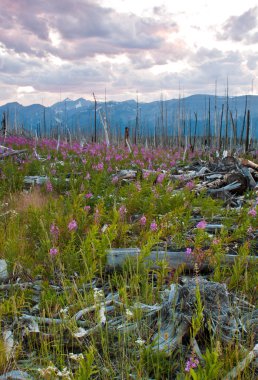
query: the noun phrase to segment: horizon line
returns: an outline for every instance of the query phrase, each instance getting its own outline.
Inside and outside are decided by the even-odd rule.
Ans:
[[[160,99],[154,100],[148,102],[144,101],[138,101],[137,99],[129,98],[125,100],[97,100],[97,103],[110,103],[114,102],[118,103],[122,103],[130,101],[134,101],[135,103],[142,104],[148,104],[163,101],[163,102],[172,101],[176,101],[196,96],[204,96],[220,98],[227,98],[227,94],[223,95],[204,93],[198,93],[194,94],[185,96],[180,96],[176,98],[173,98],[165,99],[161,97]],[[60,103],[64,103],[66,101],[77,102],[75,101],[82,100],[88,101],[94,104],[94,100],[90,100],[86,98],[82,97],[80,97],[76,99],[72,99],[68,97],[67,97],[62,100],[57,101],[50,105],[46,106],[39,102],[37,103],[32,103],[25,105],[21,103],[17,100],[1,104],[0,105],[1,108],[10,104],[16,103],[24,107],[28,107],[34,105],[39,105],[45,108],[50,108],[55,105]],[[243,94],[239,95],[231,95],[233,96],[228,95],[228,98],[231,99],[242,97],[247,97],[245,96],[253,97],[258,96],[258,94]]]

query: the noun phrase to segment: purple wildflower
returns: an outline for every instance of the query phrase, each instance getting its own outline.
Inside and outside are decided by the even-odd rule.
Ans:
[[[53,247],[51,249],[50,247],[49,254],[52,256],[54,256],[58,254],[58,249]]]
[[[71,220],[73,221],[69,222],[68,227],[69,231],[73,231],[77,230],[78,226],[76,220]]]
[[[119,209],[119,214],[121,218],[123,218],[127,212],[127,210],[125,206],[126,205],[122,205]]]
[[[46,189],[48,192],[52,192],[53,191],[53,187],[51,182],[49,181],[47,181],[46,185]]]
[[[157,223],[154,221],[153,220],[150,226],[151,231],[157,231],[158,227]]]
[[[255,217],[257,214],[256,210],[255,209],[251,209],[250,211],[249,209],[248,215]]]
[[[247,231],[248,234],[252,234],[253,230],[253,229],[250,225],[247,230]]]
[[[197,367],[199,363],[199,359],[194,356],[192,356],[187,360],[186,364],[185,369],[186,372],[190,372],[191,367],[192,368],[196,368]]]
[[[140,224],[141,226],[145,226],[146,224],[147,218],[143,215],[140,219]]]
[[[192,249],[188,247],[187,249],[186,247],[186,255],[189,256],[192,254]]]
[[[199,222],[196,227],[199,229],[205,229],[207,225],[207,224],[205,220],[203,220]]]
[[[50,228],[50,232],[53,237],[58,238],[59,234],[59,230],[58,225],[57,227],[54,223],[52,224],[51,224]]]
[[[89,212],[91,208],[91,206],[87,205],[84,207],[84,211]]]
[[[158,175],[156,181],[158,183],[162,183],[165,177],[165,174],[161,173],[159,174]]]
[[[136,189],[139,191],[141,191],[141,186],[140,182],[137,181],[135,184]]]
[[[104,167],[104,164],[101,162],[97,164],[96,169],[98,171],[102,171]]]
[[[94,215],[94,219],[95,223],[99,223],[100,219],[100,212],[98,208],[96,208],[95,211]]]
[[[195,186],[193,181],[190,181],[186,183],[186,187],[190,190],[194,188],[194,186]]]
[[[85,193],[85,198],[88,199],[92,198],[93,194],[91,193],[87,193],[86,195]]]
[[[112,179],[112,184],[116,184],[117,183],[119,179],[118,180],[118,176],[114,176]]]

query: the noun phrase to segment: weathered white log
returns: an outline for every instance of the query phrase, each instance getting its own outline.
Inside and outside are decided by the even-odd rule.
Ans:
[[[250,172],[250,169],[246,167],[242,167],[241,170],[244,176],[248,179],[249,185],[250,188],[254,189],[256,186],[257,185],[256,182]]]
[[[172,323],[169,320],[166,325],[162,325],[161,329],[153,336],[153,341],[157,343],[151,347],[155,351],[163,351],[169,353],[175,350],[182,341],[183,337],[187,333],[189,329],[190,323],[186,321],[182,321],[179,326],[176,327],[176,335],[174,330],[175,328]]]
[[[50,179],[46,176],[25,176],[24,179],[24,183],[29,184],[36,184],[41,185],[47,183],[49,180]]]
[[[241,187],[241,184],[239,182],[235,181],[227,185],[220,188],[214,189],[209,189],[208,192],[211,193],[222,192],[226,191],[230,191],[235,190]]]
[[[34,284],[30,282],[25,282],[27,283],[12,283],[4,284],[0,284],[0,291],[3,290],[9,290],[17,287],[23,289],[25,289],[29,287],[33,287],[34,285]],[[0,276],[1,278],[1,273]]]
[[[184,264],[187,269],[194,269],[195,264],[193,259],[185,254],[187,253],[185,252],[155,251],[151,251],[148,257],[143,258],[145,262],[157,266],[157,263],[163,260],[167,261],[167,262],[170,267],[176,268],[181,265]],[[138,262],[142,259],[140,249],[136,248],[126,248],[122,249],[114,249],[108,250],[107,255],[107,259],[106,264],[108,268],[115,268],[120,267],[129,259],[134,259],[134,261]],[[225,254],[223,261],[232,266],[237,258],[237,255]],[[200,269],[204,269],[209,267],[209,263],[206,261],[200,264]],[[258,260],[258,256],[251,256],[247,257],[247,261]]]
[[[25,372],[18,370],[12,370],[14,371],[7,372],[0,376],[0,380],[33,380],[33,378],[26,372]]]
[[[14,339],[13,334],[11,330],[4,330],[3,334],[3,338],[5,349],[5,354],[8,361],[13,355],[14,349]]]
[[[77,312],[74,316],[74,318],[76,321],[80,319],[83,315],[87,314],[96,310],[99,306],[96,304],[83,309]],[[103,304],[102,306],[104,307],[112,304],[113,303],[113,299],[109,299],[102,303]]]
[[[0,159],[6,158],[6,157],[18,155],[27,151],[27,149],[22,149],[24,150],[10,151],[6,152],[0,155]]]
[[[121,170],[117,171],[117,173],[112,175],[113,179],[114,177],[118,177],[119,180],[126,179],[135,179],[137,174],[137,171],[135,170],[127,169],[129,170],[123,169],[125,170]]]
[[[196,171],[191,171],[187,173],[178,175],[171,175],[170,178],[172,179],[184,181],[189,181],[195,178],[197,178],[204,175],[206,172],[210,172],[210,170],[206,167],[202,167],[198,172]]]
[[[0,260],[0,282],[2,282],[8,279],[8,276],[7,263],[4,259]]]
[[[258,164],[254,163],[254,162],[247,159],[241,159],[240,157],[240,163],[244,166],[257,170],[258,170]]]

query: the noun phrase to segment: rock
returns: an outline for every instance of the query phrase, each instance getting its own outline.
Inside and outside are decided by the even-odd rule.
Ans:
[[[2,259],[1,261],[0,259],[0,282],[3,282],[8,279],[8,276],[7,265],[6,261]]]

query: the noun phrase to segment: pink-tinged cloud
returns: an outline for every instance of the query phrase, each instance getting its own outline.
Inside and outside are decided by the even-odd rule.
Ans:
[[[232,16],[228,19],[227,19],[222,28],[222,32],[218,33],[218,38],[224,40],[242,41],[244,40],[248,43],[254,43],[253,39],[254,35],[253,31],[258,25],[258,6],[250,9],[239,16]]]
[[[238,15],[222,16],[220,24],[210,26],[210,30],[205,30],[207,35],[202,32],[203,26],[186,18],[187,10],[173,14],[164,6],[149,6],[148,11],[142,15],[121,11],[102,5],[104,0],[0,0],[0,101],[15,100],[16,94],[20,95],[24,88],[34,88],[34,92],[26,94],[26,104],[40,93],[38,101],[41,101],[41,94],[47,94],[48,104],[59,99],[60,92],[68,97],[92,96],[92,91],[102,95],[107,87],[114,99],[125,99],[139,92],[142,100],[151,100],[159,97],[161,91],[165,91],[168,96],[178,96],[179,85],[187,90],[185,94],[208,91],[213,92],[215,79],[220,82],[223,95],[227,76],[238,90],[246,89],[254,78],[258,77],[257,50],[254,44],[258,42],[258,28],[257,17],[258,7],[250,8]],[[194,42],[191,33],[198,36]],[[248,50],[248,43],[252,45]],[[147,8],[149,3],[145,0]],[[184,32],[186,25],[188,29]]]
[[[53,54],[63,59],[71,60],[99,54],[120,54],[124,52],[159,49],[164,44],[168,33],[175,33],[179,30],[177,25],[174,21],[164,22],[149,17],[141,18],[135,15],[119,13],[110,8],[105,8],[96,3],[89,1],[62,0],[61,7],[59,0],[38,1],[20,0],[16,2],[3,0],[0,29],[0,40],[6,47],[20,53],[34,54],[38,56],[43,56],[49,53]],[[56,47],[51,43],[50,34],[52,30],[58,33],[61,41],[60,46]]]

